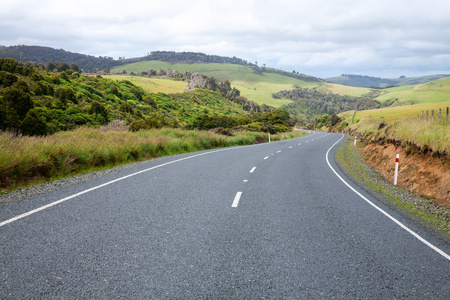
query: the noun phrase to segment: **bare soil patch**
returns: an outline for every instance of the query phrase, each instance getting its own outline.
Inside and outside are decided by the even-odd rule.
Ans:
[[[396,154],[400,154],[399,164],[398,185],[408,189],[418,195],[424,196],[436,203],[450,209],[450,161],[441,157],[437,157],[430,153],[421,153],[421,151],[413,147],[405,148],[391,144],[370,143],[361,150],[365,160],[383,174],[386,178],[392,182],[394,181],[395,165],[395,160]]]

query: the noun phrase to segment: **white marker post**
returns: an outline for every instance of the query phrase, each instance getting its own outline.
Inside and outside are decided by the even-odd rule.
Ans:
[[[270,137],[270,132],[268,135],[268,142],[270,143],[271,142]]]
[[[399,154],[396,154],[395,172],[394,177],[394,185],[397,185],[398,170],[399,160]]]
[[[357,137],[355,135],[354,141],[354,145],[356,145],[357,139]]]

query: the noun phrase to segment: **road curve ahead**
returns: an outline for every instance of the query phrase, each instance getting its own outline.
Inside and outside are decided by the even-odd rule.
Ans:
[[[219,149],[158,159],[133,168],[0,207],[0,294],[2,299],[55,298],[59,299],[162,298],[241,298],[388,299],[401,298],[424,299],[450,299],[450,245],[384,205],[352,183],[338,168],[334,161],[334,153],[343,135],[317,133],[300,138],[251,146]]]

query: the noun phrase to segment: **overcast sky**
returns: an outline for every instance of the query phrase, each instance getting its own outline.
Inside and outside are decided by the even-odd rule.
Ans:
[[[450,0],[273,0],[222,0],[218,1],[198,0],[185,1],[181,0],[107,0],[1,0],[0,11],[0,45],[37,45],[97,56],[126,57],[141,57],[154,50],[191,51],[224,56],[235,56],[258,64],[325,78],[345,73],[383,77],[415,76],[433,74],[450,74]]]

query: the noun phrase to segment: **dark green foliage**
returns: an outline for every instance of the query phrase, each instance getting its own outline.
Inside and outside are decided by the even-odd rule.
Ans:
[[[133,108],[129,103],[125,102],[123,102],[120,106],[119,110],[123,112],[127,112],[133,114],[134,112]]]
[[[68,100],[76,104],[77,102],[75,95],[75,92],[70,88],[65,86],[63,87],[58,87],[55,92],[55,97],[57,97],[62,103],[66,104]]]
[[[30,93],[28,86],[23,81],[19,81],[15,83],[9,88],[6,88],[4,92],[3,100],[11,105],[11,106],[15,111],[20,119],[23,119],[29,110],[33,108],[34,106]]]
[[[297,118],[313,120],[315,115],[324,114],[335,114],[346,111],[353,110],[360,110],[380,108],[382,103],[374,99],[378,96],[380,92],[374,90],[361,97],[344,96],[327,92],[322,92],[313,87],[313,89],[296,87],[294,90],[285,90],[273,95],[280,98],[284,97],[293,100],[293,103],[281,107]]]
[[[192,128],[200,129],[201,130],[207,130],[220,127],[225,128],[231,128],[237,125],[237,120],[234,118],[229,117],[225,116],[213,116],[203,115],[199,117],[192,123]]]
[[[28,61],[34,62],[39,64],[41,63],[45,65],[49,62],[66,62],[76,72],[80,72],[81,69],[85,71],[94,71],[95,69],[102,70],[108,67],[114,67],[123,63],[120,61],[114,61],[112,57],[96,57],[84,54],[74,53],[60,49],[54,49],[49,47],[33,46],[25,46],[11,46],[10,47],[0,46],[0,57],[9,57],[19,61],[22,53],[23,57]],[[57,65],[55,63],[50,70],[48,71],[53,71]]]
[[[97,101],[94,101],[92,104],[90,109],[89,110],[89,114],[97,115],[96,116],[102,125],[103,124],[107,124],[108,122],[108,114],[106,109],[105,106]]]
[[[18,77],[15,75],[6,71],[0,71],[0,85],[2,85],[5,87],[9,87],[13,84],[18,81]]]
[[[314,124],[311,123],[307,125],[307,129],[316,129],[314,128],[320,129],[325,126],[326,127],[332,127],[339,123],[341,120],[341,118],[335,114],[330,115],[326,114],[322,115],[316,115],[315,118]],[[339,128],[343,128],[343,125],[341,124]],[[346,122],[342,122],[348,125],[345,126],[349,126]]]
[[[21,73],[22,69],[23,71],[23,66],[17,61],[11,58],[0,58],[0,71],[5,71],[11,73]]]
[[[32,109],[27,112],[27,114],[21,124],[22,133],[26,135],[46,135],[48,131],[47,126],[47,125],[44,119],[38,115],[37,111],[33,109]]]

